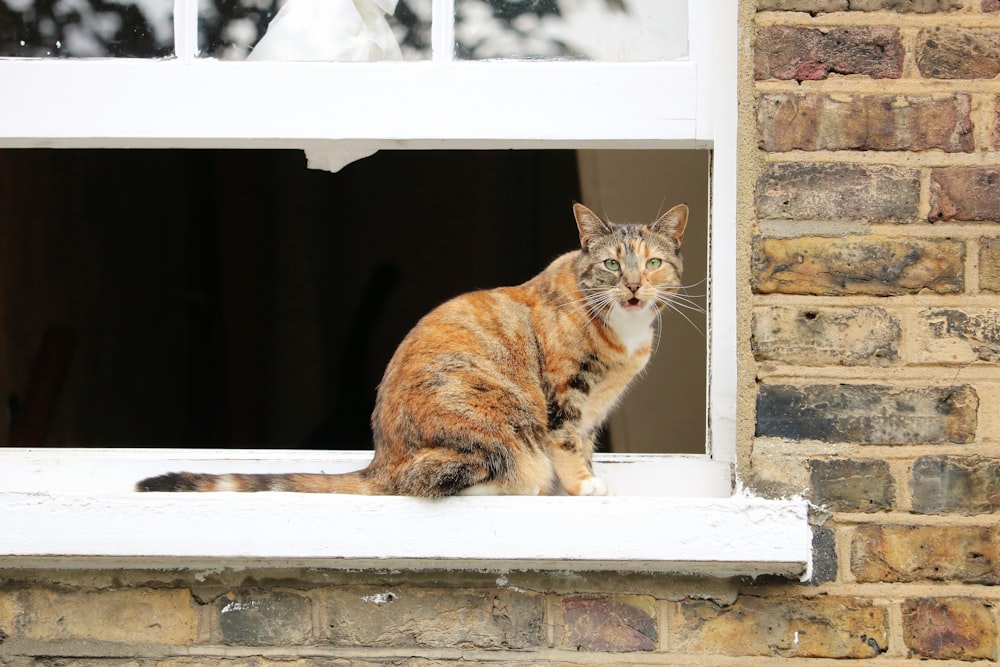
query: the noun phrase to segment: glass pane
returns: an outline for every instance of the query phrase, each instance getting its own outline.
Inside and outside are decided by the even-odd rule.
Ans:
[[[430,32],[431,0],[199,0],[199,45],[201,56],[229,60],[351,61],[417,59],[430,58]]]
[[[456,0],[456,27],[457,57],[466,59],[515,58],[578,59],[604,61],[654,61],[679,59],[688,56],[687,0]]]
[[[135,57],[142,58],[165,57],[173,54],[173,0],[0,0],[0,57]]]

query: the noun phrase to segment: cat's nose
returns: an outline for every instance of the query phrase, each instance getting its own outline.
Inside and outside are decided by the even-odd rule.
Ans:
[[[626,282],[626,287],[634,294],[637,292],[641,285],[641,283]]]

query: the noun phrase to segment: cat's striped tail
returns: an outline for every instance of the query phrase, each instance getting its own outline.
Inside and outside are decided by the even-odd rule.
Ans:
[[[142,492],[252,492],[275,491],[311,493],[333,493],[370,495],[376,493],[363,470],[342,474],[208,474],[184,472],[165,474],[144,479],[136,484],[136,490]]]

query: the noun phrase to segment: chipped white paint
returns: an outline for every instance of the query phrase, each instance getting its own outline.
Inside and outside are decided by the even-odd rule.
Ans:
[[[398,598],[397,594],[390,592],[382,593],[364,596],[360,596],[362,600],[376,605],[382,605],[393,602]]]
[[[235,612],[240,612],[250,610],[258,610],[260,606],[260,601],[254,600],[243,602],[231,601],[220,610],[220,613],[225,614]]]
[[[203,583],[209,578],[224,572],[225,568],[223,567],[215,567],[199,570],[195,575],[195,579],[200,582]]]

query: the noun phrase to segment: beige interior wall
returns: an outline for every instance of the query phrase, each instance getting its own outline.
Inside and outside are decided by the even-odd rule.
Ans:
[[[684,284],[692,286],[686,291],[704,307],[706,284],[710,153],[704,150],[638,151],[585,150],[578,153],[583,203],[614,222],[650,222],[675,203],[687,203],[691,213],[683,245],[685,267]],[[683,309],[691,324],[675,313],[665,312],[658,346],[645,376],[635,384],[609,423],[611,450],[617,452],[705,453],[706,423],[706,324],[704,314]]]

